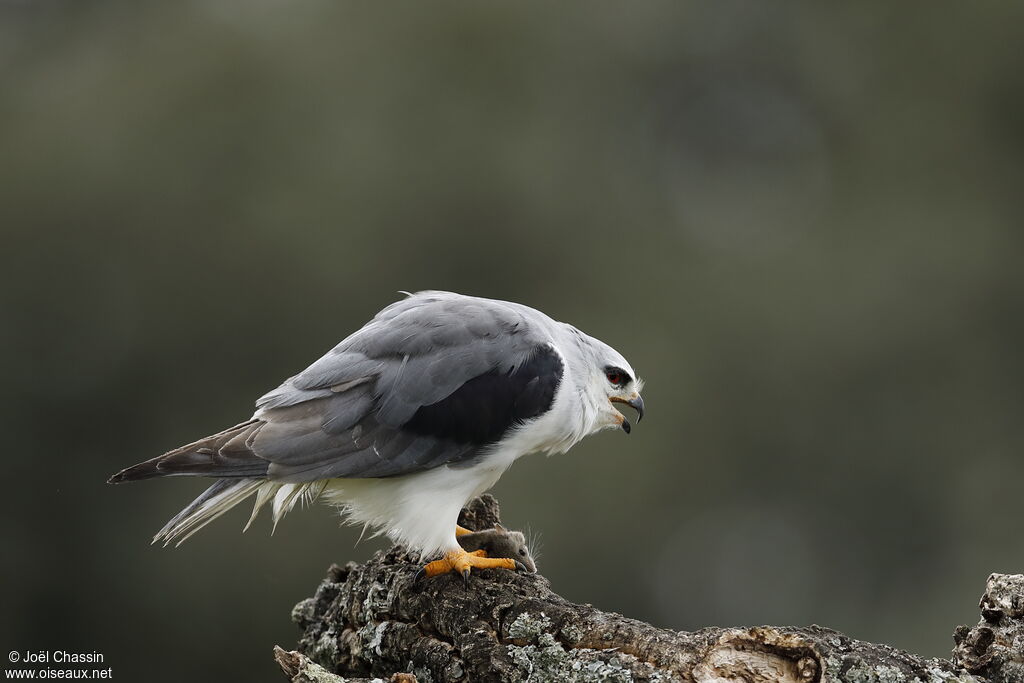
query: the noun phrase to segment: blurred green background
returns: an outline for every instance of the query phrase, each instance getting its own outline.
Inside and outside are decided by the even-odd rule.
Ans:
[[[1021,276],[1024,146],[1023,7],[950,3],[939,10],[910,5],[728,2],[359,4],[346,2],[0,2],[0,194],[4,455],[2,647],[99,650],[119,680],[279,680],[270,646],[295,644],[291,605],[311,594],[330,563],[365,559],[382,541],[360,543],[327,507],[295,511],[270,538],[266,516],[241,535],[248,510],[237,509],[175,551],[147,545],[151,534],[206,486],[183,478],[110,488],[104,480],[117,469],[249,417],[254,399],[313,360],[406,290],[439,288],[527,303],[615,345],[647,380],[648,417],[630,437],[614,431],[589,439],[564,457],[522,459],[495,487],[508,524],[543,534],[540,567],[563,596],[675,629],[722,625],[817,623],[928,655],[947,656],[954,625],[977,620],[976,603],[989,571],[1023,571],[1024,307]]]

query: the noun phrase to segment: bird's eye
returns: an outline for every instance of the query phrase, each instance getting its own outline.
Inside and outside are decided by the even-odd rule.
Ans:
[[[631,380],[630,376],[624,371],[619,368],[613,367],[609,367],[605,369],[606,379],[612,384],[616,386],[623,386],[629,383]]]

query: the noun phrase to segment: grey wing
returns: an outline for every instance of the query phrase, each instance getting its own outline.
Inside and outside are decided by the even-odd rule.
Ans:
[[[338,477],[360,478],[396,476],[472,459],[514,425],[545,412],[551,405],[563,372],[561,358],[549,343],[540,314],[511,304],[442,293],[424,293],[393,304],[313,364],[258,400],[254,420],[124,471],[121,480],[173,474],[237,477],[263,476],[272,480],[291,483]]]
[[[261,399],[257,417],[265,422],[250,446],[256,455],[269,461],[268,476],[275,480],[294,482],[334,477],[382,477],[406,474],[472,458],[485,446],[498,440],[508,428],[549,408],[562,373],[561,362],[542,331],[520,310],[498,302],[442,294],[413,296],[382,311],[373,321],[284,385]]]
[[[395,303],[383,310],[371,321],[303,371],[259,399],[257,417],[270,409],[294,405],[317,398],[327,398],[366,383],[374,383],[373,394],[378,401],[375,413],[382,424],[396,428],[402,426],[422,406],[434,403],[449,395],[465,382],[506,362],[511,370],[549,340],[536,311],[501,302],[440,292],[424,292]]]

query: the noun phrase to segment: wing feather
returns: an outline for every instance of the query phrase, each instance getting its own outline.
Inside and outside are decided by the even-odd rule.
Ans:
[[[549,343],[546,316],[514,304],[429,291],[393,304],[314,363],[259,399],[253,420],[118,473],[116,481],[171,474],[258,478],[285,483],[300,483],[335,477],[389,477],[472,460],[514,426],[549,410],[563,373],[561,358]]]

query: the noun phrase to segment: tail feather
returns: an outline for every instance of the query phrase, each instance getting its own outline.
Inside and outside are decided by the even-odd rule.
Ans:
[[[173,518],[154,536],[153,543],[162,542],[165,547],[176,540],[176,547],[209,523],[257,492],[263,495],[262,486],[271,489],[271,494],[279,485],[256,479],[221,479],[216,482]],[[254,517],[258,507],[253,512]]]
[[[272,534],[275,530],[279,522],[294,506],[301,498],[305,486],[301,484],[288,483],[280,486],[275,493],[272,507],[273,515],[273,527]]]
[[[218,478],[211,486],[170,520],[153,538],[153,543],[162,542],[165,547],[172,543],[179,545],[212,521],[253,495],[257,498],[246,526],[247,530],[261,509],[272,501],[274,527],[300,500],[307,503],[319,498],[327,482],[307,482],[287,484],[267,480],[269,461],[259,457],[251,450],[253,439],[267,423],[259,419],[253,419],[120,471],[109,479],[110,484],[167,476],[205,476]]]
[[[258,489],[252,512],[243,530],[243,533],[248,530],[252,523],[255,519],[259,512],[274,496],[278,488],[276,485],[266,484]]]
[[[153,538],[153,543],[163,542],[164,547],[172,543],[178,546],[198,531],[230,509],[254,495],[256,499],[250,516],[243,530],[247,530],[261,509],[269,502],[273,501],[273,529],[299,500],[308,505],[320,497],[326,486],[326,481],[292,484],[284,484],[251,478],[247,479],[219,479],[185,508],[172,518]]]

